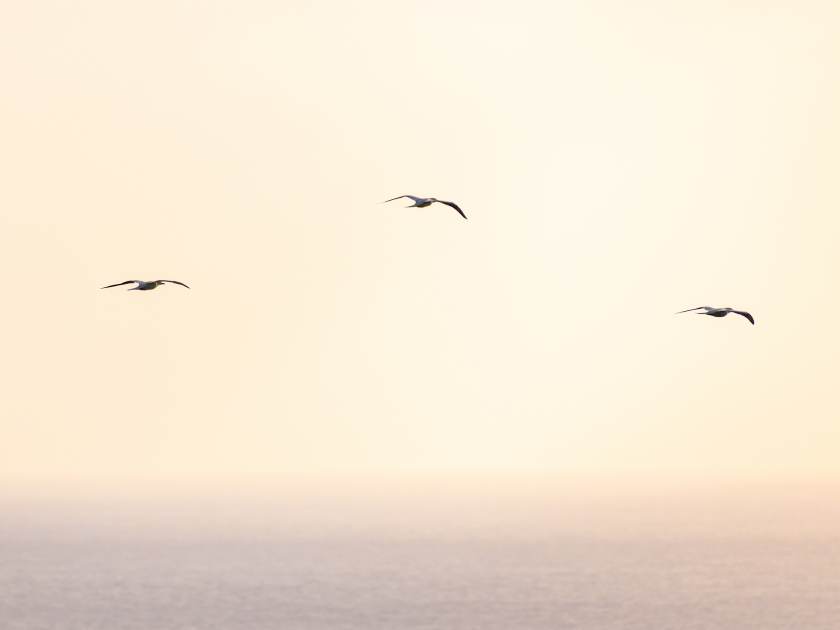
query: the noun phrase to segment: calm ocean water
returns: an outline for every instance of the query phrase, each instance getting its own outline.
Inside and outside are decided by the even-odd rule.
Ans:
[[[0,544],[0,629],[5,630],[357,630],[366,629],[611,630],[720,630],[771,629],[837,630],[840,626],[840,542],[605,542],[569,540],[546,543],[370,543],[348,542],[177,544],[137,543]]]

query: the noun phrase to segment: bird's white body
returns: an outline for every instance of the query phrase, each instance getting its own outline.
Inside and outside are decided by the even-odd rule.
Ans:
[[[427,207],[431,205],[436,199],[430,198],[424,198],[416,197],[409,195],[407,197],[413,200],[414,202],[413,204],[406,207]]]
[[[152,290],[163,284],[159,281],[141,281],[136,286],[129,289],[129,291],[134,290],[138,290],[143,291]]]

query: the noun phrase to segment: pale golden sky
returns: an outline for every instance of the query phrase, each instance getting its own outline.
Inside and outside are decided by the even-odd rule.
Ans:
[[[346,481],[386,495],[398,480],[443,487],[495,479],[515,494],[519,478],[589,490],[689,483],[716,485],[840,482],[837,363],[840,124],[840,5],[832,1],[464,2],[148,1],[77,0],[6,4],[0,10],[1,253],[5,292],[0,439],[0,491],[17,496],[121,488],[314,486]],[[380,200],[406,193],[454,199],[466,210],[468,222],[444,206],[408,210]],[[671,314],[701,303],[749,309],[758,323]],[[147,293],[97,287],[136,277],[180,279],[194,290],[169,286]]]

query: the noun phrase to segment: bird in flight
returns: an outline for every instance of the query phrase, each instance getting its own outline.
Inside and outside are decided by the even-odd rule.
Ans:
[[[125,285],[134,283],[138,285],[127,290],[136,290],[145,291],[152,290],[166,283],[171,283],[180,285],[189,289],[190,287],[181,282],[172,280],[155,280],[151,281],[135,280],[127,280],[127,281],[102,287],[100,288],[102,289]]]
[[[684,313],[694,311],[704,311],[696,313],[697,314],[707,315],[720,318],[724,317],[730,313],[734,313],[745,317],[753,326],[755,323],[753,316],[748,312],[744,311],[735,310],[729,307],[723,308],[719,308],[707,306],[700,306],[702,307],[697,307],[680,311],[676,314]]]
[[[385,201],[385,203],[403,198],[411,199],[414,203],[408,207],[416,207],[425,208],[436,202],[449,206],[454,209],[465,219],[467,219],[467,217],[458,205],[453,202],[441,200],[434,198],[426,198],[409,195],[403,195]]]

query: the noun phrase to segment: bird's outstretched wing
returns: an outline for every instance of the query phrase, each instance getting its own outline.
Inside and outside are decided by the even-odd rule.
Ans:
[[[394,198],[383,201],[382,203],[386,203],[392,201],[404,198],[408,198],[416,202],[422,199],[422,198],[411,195],[400,195],[402,196],[394,197]]]
[[[164,283],[172,283],[177,284],[186,288],[190,289],[191,288],[187,285],[181,282],[173,280],[159,280],[159,282]]]
[[[755,324],[754,318],[753,317],[749,312],[733,310],[730,312],[740,315],[744,317],[753,325]]]
[[[707,309],[709,308],[705,306],[699,306],[701,307],[697,307],[688,309],[681,311],[676,312],[675,314],[678,314],[693,311]]]
[[[105,286],[100,288],[102,289],[115,287],[124,285],[128,284],[137,283],[139,284],[142,281],[136,280],[128,280],[123,282]]]
[[[437,202],[451,207],[457,211],[464,219],[468,219],[464,213],[458,205],[452,202],[448,201],[438,200],[436,199]]]

